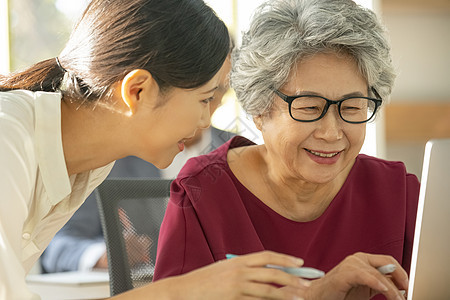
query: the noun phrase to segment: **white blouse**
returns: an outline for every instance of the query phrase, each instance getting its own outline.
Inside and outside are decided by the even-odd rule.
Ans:
[[[61,95],[57,93],[35,92],[17,90],[8,92],[0,92],[0,299],[40,299],[40,297],[30,292],[25,284],[25,277],[57,231],[63,226],[91,192],[106,178],[114,163],[94,170],[74,175],[68,177],[62,145],[61,128]]]

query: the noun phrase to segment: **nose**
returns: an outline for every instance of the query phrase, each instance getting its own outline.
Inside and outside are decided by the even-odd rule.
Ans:
[[[314,133],[316,138],[325,140],[330,141],[334,141],[339,140],[343,138],[343,133],[342,126],[344,122],[339,115],[338,108],[335,104],[329,107],[327,112],[323,118],[315,122],[318,126]]]
[[[210,106],[208,102],[208,104],[202,112],[202,113],[198,127],[202,129],[205,129],[209,127],[211,123]]]

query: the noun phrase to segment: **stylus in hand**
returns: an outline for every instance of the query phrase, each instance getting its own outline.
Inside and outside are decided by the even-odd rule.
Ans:
[[[302,267],[298,268],[294,267],[284,267],[276,265],[272,265],[270,264],[265,266],[265,267],[270,268],[281,270],[287,273],[300,277],[308,279],[315,279],[323,277],[325,274],[323,271],[308,267]],[[226,254],[226,258],[229,259],[235,257],[237,257],[237,255],[230,254]]]

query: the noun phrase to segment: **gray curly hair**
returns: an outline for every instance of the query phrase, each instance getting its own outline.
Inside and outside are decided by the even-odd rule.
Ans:
[[[256,116],[269,111],[273,103],[274,94],[272,89],[281,87],[287,80],[293,66],[302,59],[315,54],[332,51],[349,53],[355,60],[361,73],[367,81],[369,87],[373,87],[383,99],[387,99],[391,92],[396,75],[393,68],[390,53],[390,46],[385,34],[385,29],[371,10],[362,7],[350,0],[269,0],[258,8],[255,12],[248,31],[244,33],[241,47],[233,52],[232,60],[233,64],[231,79],[231,85],[234,89],[238,99],[244,109],[249,115]]]

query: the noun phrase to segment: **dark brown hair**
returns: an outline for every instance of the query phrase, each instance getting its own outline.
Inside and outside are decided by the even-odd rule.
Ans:
[[[69,40],[59,56],[60,66],[55,58],[42,61],[23,71],[0,77],[0,91],[23,89],[34,91],[61,91],[63,95],[79,101],[93,101],[108,94],[113,84],[121,80],[129,72],[135,69],[144,69],[150,72],[162,90],[174,87],[190,89],[201,86],[210,80],[220,68],[230,50],[230,40],[226,26],[216,15],[212,9],[201,0],[93,0],[89,5],[75,27]]]

